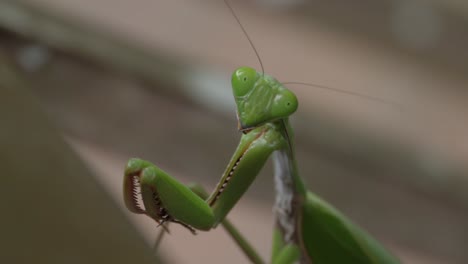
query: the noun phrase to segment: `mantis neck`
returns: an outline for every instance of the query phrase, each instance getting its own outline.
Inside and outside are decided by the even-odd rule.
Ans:
[[[283,119],[277,122],[279,122],[280,131],[286,141],[285,147],[273,153],[273,162],[275,174],[275,183],[276,193],[275,212],[276,210],[278,224],[283,232],[283,239],[285,243],[297,242],[293,240],[297,237],[295,232],[299,230],[297,226],[298,212],[301,210],[297,207],[300,206],[306,194],[306,189],[302,180],[299,176],[297,168],[297,164],[294,155],[294,149],[293,132],[289,124],[289,119]]]
[[[275,154],[275,156],[279,154],[285,157],[281,160],[276,159],[278,158],[274,158],[275,170],[276,172],[276,166],[280,166],[277,168],[280,169],[286,173],[287,177],[291,179],[293,186],[292,186],[294,193],[300,196],[305,196],[307,191],[307,190],[299,174],[297,167],[297,163],[295,157],[295,150],[294,133],[289,123],[289,119],[286,118],[279,121],[281,124],[281,133],[286,143],[284,148],[277,151],[278,154]]]

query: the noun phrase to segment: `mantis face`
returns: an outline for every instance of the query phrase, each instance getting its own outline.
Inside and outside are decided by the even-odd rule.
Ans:
[[[242,67],[235,70],[231,77],[233,92],[237,107],[237,114],[240,130],[247,130],[278,119],[285,118],[292,114],[297,110],[298,104],[295,94],[288,90],[282,84],[272,77],[267,75],[261,74],[252,68],[248,67]]]

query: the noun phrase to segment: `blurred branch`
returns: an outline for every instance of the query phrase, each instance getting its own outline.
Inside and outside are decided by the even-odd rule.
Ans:
[[[166,82],[176,86],[178,78],[185,68],[180,62],[175,62],[160,54],[156,54],[141,48],[133,46],[127,42],[111,35],[104,30],[96,30],[95,26],[86,24],[82,22],[78,23],[69,18],[32,4],[31,1],[12,0],[0,1],[0,26],[25,38],[37,41],[57,50],[77,55],[121,72],[149,82],[155,84]]]
[[[0,54],[0,164],[2,181],[0,188],[2,215],[0,219],[1,246],[0,263],[155,263],[155,259],[149,248],[115,203],[99,185],[89,171],[64,142],[61,135],[51,125],[35,100],[25,88],[29,85],[13,69],[2,53]]]
[[[304,21],[319,21],[328,27],[332,26],[344,34],[352,34],[383,45],[388,49],[397,49],[425,64],[437,66],[445,71],[462,76],[466,76],[468,56],[465,51],[468,44],[468,37],[466,30],[468,19],[468,5],[466,1],[458,0],[433,0],[411,1],[387,0],[374,1],[370,0],[351,1],[331,0],[329,1],[305,1],[295,16],[302,17]],[[434,38],[423,45],[416,45],[403,35],[407,34],[423,38],[425,30],[434,30]],[[403,33],[398,27],[397,23],[403,23],[407,25]]]
[[[433,4],[442,6],[448,10],[465,18],[465,20],[468,20],[468,4],[466,1],[460,0],[428,0],[428,2],[432,2]]]

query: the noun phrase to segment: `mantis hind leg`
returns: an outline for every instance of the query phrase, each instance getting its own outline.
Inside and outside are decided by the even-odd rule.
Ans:
[[[168,225],[167,223],[166,228],[167,229],[160,229],[158,235],[156,237],[155,241],[153,245],[153,251],[156,252],[159,247],[159,246],[161,243],[163,238],[166,233],[169,233],[168,228],[169,223]]]
[[[300,256],[300,250],[298,246],[294,244],[290,243],[284,243],[283,238],[281,232],[277,226],[275,226],[273,232],[273,239],[272,248],[271,263],[276,264],[290,264],[295,263],[299,260]]]
[[[226,231],[239,247],[242,250],[252,263],[258,264],[265,263],[258,254],[255,250],[246,239],[230,221],[226,218],[222,220],[221,224]],[[203,199],[208,199],[208,194],[202,186],[198,184],[192,184],[188,186],[192,191],[198,195]]]

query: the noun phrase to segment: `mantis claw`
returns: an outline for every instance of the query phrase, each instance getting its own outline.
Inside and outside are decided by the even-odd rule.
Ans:
[[[124,182],[124,198],[126,206],[130,211],[134,213],[147,215],[156,221],[165,231],[169,233],[169,229],[163,224],[173,222],[181,225],[188,229],[192,234],[196,234],[195,228],[177,219],[171,215],[161,199],[157,189],[157,179],[161,171],[155,166],[149,162],[137,158],[133,158],[128,161],[125,169]]]
[[[162,221],[159,223],[158,223],[157,227],[161,227],[160,226],[164,229],[164,231],[170,234],[170,232],[167,226],[165,225],[163,225],[167,222],[163,220],[164,221]]]
[[[196,229],[195,229],[191,226],[177,220],[173,219],[172,222],[177,223],[181,225],[190,231],[193,235],[197,235]]]
[[[238,129],[244,134],[227,167],[213,192],[209,195],[199,186],[188,187],[150,162],[134,158],[129,160],[125,169],[124,182],[124,197],[127,208],[134,213],[145,214],[153,219],[163,228],[154,246],[159,244],[164,231],[169,232],[167,225],[172,222],[182,225],[195,235],[197,230],[208,231],[221,223],[253,263],[264,263],[259,256],[232,225],[225,218],[242,196],[247,191],[269,157],[274,153],[275,184],[277,191],[275,211],[277,221],[272,258],[272,263],[283,263],[308,262],[312,260],[316,263],[400,263],[392,255],[388,253],[375,241],[344,217],[335,209],[308,192],[298,172],[294,152],[293,133],[287,118],[297,110],[298,104],[296,96],[275,79],[248,67],[241,67],[234,72],[231,79],[237,108]]]

